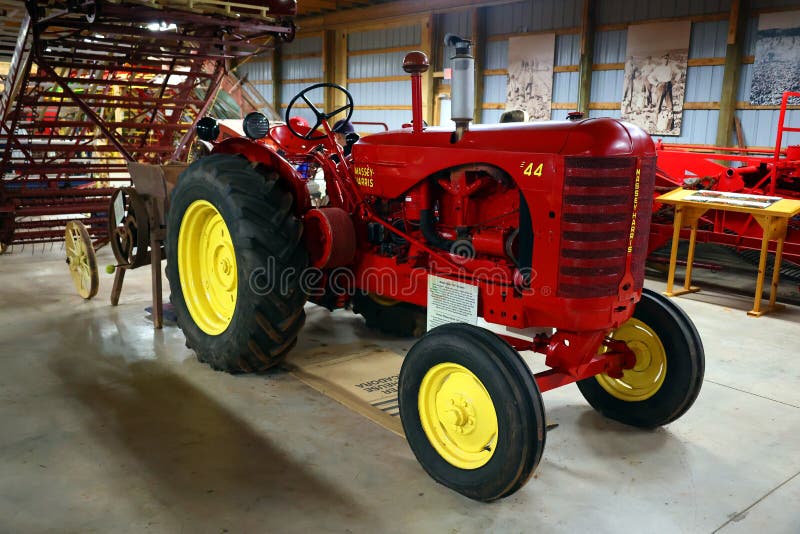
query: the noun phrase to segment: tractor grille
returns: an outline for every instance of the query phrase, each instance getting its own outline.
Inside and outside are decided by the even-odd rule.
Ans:
[[[629,244],[632,245],[631,268],[637,290],[642,287],[652,204],[655,162],[653,157],[642,161],[640,176],[634,239],[630,242],[636,174],[637,158],[565,158],[565,169],[561,245],[559,263],[559,296],[571,298],[588,298],[615,295],[626,269]]]

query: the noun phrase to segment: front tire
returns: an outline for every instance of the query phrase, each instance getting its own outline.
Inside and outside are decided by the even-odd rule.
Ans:
[[[410,447],[425,470],[438,482],[470,498],[487,502],[510,495],[523,486],[538,465],[545,445],[545,415],[541,396],[531,372],[514,349],[493,333],[472,325],[460,323],[443,325],[432,330],[414,345],[406,356],[399,375],[399,405],[402,424]]]
[[[607,417],[629,425],[645,428],[653,428],[668,424],[686,413],[698,396],[702,385],[704,373],[704,349],[696,328],[685,312],[665,297],[645,288],[641,300],[637,305],[632,318],[610,335],[615,339],[625,341],[636,355],[637,362],[633,369],[625,370],[621,379],[602,374],[579,381],[577,386],[590,405]]]
[[[300,286],[301,273],[308,263],[308,256],[301,243],[302,225],[292,212],[293,198],[282,186],[275,173],[260,173],[247,159],[230,155],[211,155],[192,164],[182,175],[172,194],[167,229],[167,274],[178,323],[199,360],[218,370],[234,373],[264,371],[278,364],[294,345],[305,318],[303,307],[307,298]]]

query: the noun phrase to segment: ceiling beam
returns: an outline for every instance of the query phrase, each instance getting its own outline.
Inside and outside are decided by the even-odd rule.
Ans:
[[[302,31],[306,31],[345,26],[356,24],[366,24],[373,23],[377,19],[408,17],[412,15],[421,15],[454,11],[469,8],[516,3],[520,0],[398,0],[390,2],[364,7],[332,12],[314,16],[300,17],[296,20],[296,24]]]

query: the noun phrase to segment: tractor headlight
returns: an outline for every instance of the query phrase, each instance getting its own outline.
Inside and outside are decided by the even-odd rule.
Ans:
[[[264,138],[269,132],[270,123],[265,115],[259,112],[251,112],[245,116],[243,123],[243,129],[246,136],[251,139],[256,140]]]
[[[218,138],[220,133],[220,129],[217,121],[211,117],[204,117],[197,122],[196,129],[197,136],[203,141],[212,142]]]

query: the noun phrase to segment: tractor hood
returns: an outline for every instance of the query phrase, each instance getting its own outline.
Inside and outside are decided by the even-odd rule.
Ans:
[[[367,136],[354,146],[353,153],[356,161],[362,158],[380,160],[388,147],[413,147],[438,148],[450,150],[474,150],[498,152],[514,152],[555,154],[577,156],[620,156],[635,153],[643,155],[656,153],[649,135],[637,126],[614,119],[601,118],[575,121],[551,121],[536,123],[513,123],[490,125],[475,125],[465,132],[462,139],[456,143],[451,143],[452,129],[443,127],[427,128],[423,133],[414,133],[411,128],[378,133]],[[447,158],[446,154],[440,153],[443,159]]]

